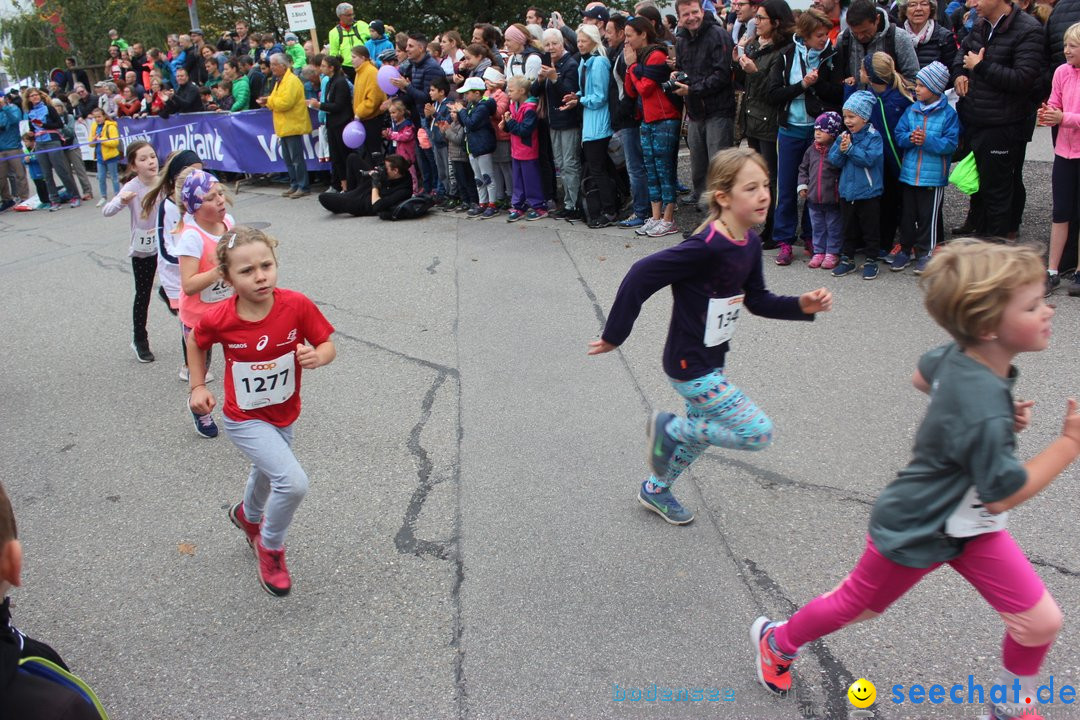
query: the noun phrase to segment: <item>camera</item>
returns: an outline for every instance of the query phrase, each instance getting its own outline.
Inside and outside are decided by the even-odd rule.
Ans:
[[[666,93],[674,93],[676,89],[676,84],[688,84],[688,77],[686,73],[682,72],[677,72],[668,80],[662,83],[661,84],[661,89]]]

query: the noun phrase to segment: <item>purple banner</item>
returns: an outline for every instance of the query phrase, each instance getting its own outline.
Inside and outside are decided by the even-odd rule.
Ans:
[[[121,138],[127,143],[142,139],[152,143],[161,162],[173,151],[189,149],[197,153],[207,169],[256,174],[286,172],[285,163],[281,156],[280,142],[273,129],[272,112],[264,108],[236,113],[191,113],[174,115],[166,119],[151,117],[139,119],[121,118],[118,123]],[[317,113],[309,109],[314,130],[303,138],[308,171],[329,170],[329,163],[319,163],[315,151],[318,142]]]

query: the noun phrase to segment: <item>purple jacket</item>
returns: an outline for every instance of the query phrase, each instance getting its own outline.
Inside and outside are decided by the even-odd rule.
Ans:
[[[820,146],[815,142],[810,145],[805,152],[798,171],[798,191],[808,190],[807,201],[818,204],[829,205],[839,205],[839,185],[840,171],[828,162],[829,146]]]

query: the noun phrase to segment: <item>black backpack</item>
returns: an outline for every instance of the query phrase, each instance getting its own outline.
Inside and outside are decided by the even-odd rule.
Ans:
[[[395,206],[386,213],[381,213],[380,217],[385,220],[389,220],[393,221],[415,219],[426,215],[436,200],[426,195],[414,195]]]

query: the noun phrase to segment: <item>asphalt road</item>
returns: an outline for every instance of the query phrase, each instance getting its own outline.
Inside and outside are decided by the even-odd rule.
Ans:
[[[14,592],[16,624],[53,645],[98,692],[113,718],[839,718],[848,717],[847,686],[861,676],[877,685],[876,718],[974,718],[979,705],[891,703],[892,685],[994,682],[1003,628],[998,616],[953,571],[937,571],[876,622],[851,627],[809,647],[796,665],[797,693],[779,701],[757,687],[747,629],[759,613],[782,617],[839,582],[859,555],[873,498],[905,462],[926,401],[909,383],[917,357],[946,338],[924,313],[914,275],[884,272],[873,282],[808,270],[802,257],[788,269],[765,263],[771,289],[793,294],[824,285],[835,292],[835,311],[811,324],[742,319],[727,371],[776,422],[776,443],[761,454],[711,450],[675,488],[698,518],[689,527],[669,527],[634,499],[644,472],[644,424],[649,410],[680,407],[659,366],[671,296],[660,292],[648,304],[622,350],[596,359],[585,356],[629,264],[676,238],[648,241],[614,229],[592,231],[558,222],[469,221],[445,213],[405,224],[329,216],[311,199],[286,202],[267,188],[239,193],[233,212],[239,221],[266,221],[280,242],[280,284],[313,297],[336,328],[337,362],[307,375],[295,449],[312,482],[287,539],[294,592],[279,600],[259,588],[252,554],[224,512],[242,493],[246,463],[226,438],[197,438],[185,407],[176,322],[155,298],[149,333],[158,362],[140,366],[129,349],[131,280],[125,217],[104,219],[93,208],[0,215],[0,306],[4,307],[0,461],[26,553],[24,587]],[[1065,612],[1066,626],[1045,667],[1057,685],[1080,685],[1080,560],[1072,515],[1080,477],[1075,467],[1012,516],[1011,527]],[[1080,394],[1080,369],[1075,362],[1080,304],[1061,290],[1052,348],[1020,359],[1019,396],[1037,401],[1034,424],[1019,443],[1022,456],[1032,456],[1058,432],[1066,396]],[[1046,242],[1049,220],[1049,165],[1034,146],[1027,168],[1029,199],[1023,241]],[[701,701],[630,700],[652,688],[704,688]],[[1050,719],[1080,717],[1080,707],[1058,705],[1043,714]],[[949,193],[947,219],[959,221],[965,198]]]

